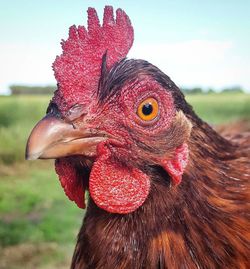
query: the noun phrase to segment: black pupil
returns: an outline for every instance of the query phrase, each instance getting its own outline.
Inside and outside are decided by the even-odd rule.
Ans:
[[[147,116],[148,115],[149,115],[153,112],[153,108],[151,104],[149,103],[147,103],[143,105],[142,109],[142,113]]]

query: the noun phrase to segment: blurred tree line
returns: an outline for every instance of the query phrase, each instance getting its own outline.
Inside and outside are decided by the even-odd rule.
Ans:
[[[54,85],[46,86],[34,86],[16,85],[12,85],[11,84],[10,89],[12,95],[52,95],[54,91],[58,88]],[[239,86],[232,86],[234,87],[229,87],[218,91],[211,88],[206,90],[200,87],[188,88],[181,88],[182,92],[185,94],[200,94],[205,93],[203,94],[218,93],[244,93],[244,90]]]
[[[211,88],[207,89],[206,90],[200,87],[188,88],[181,88],[182,92],[186,94],[199,94],[206,93],[204,94],[219,93],[242,93],[246,92],[241,88],[243,87],[237,86],[232,86],[234,87],[230,87],[219,90],[215,90]]]
[[[56,90],[56,86],[55,85],[45,86],[34,86],[16,85],[12,85],[9,87],[12,95],[52,95],[55,90]]]

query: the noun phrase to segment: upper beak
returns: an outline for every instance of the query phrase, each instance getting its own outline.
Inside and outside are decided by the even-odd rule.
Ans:
[[[75,129],[71,123],[68,123],[59,118],[53,115],[49,114],[39,121],[32,131],[28,139],[26,147],[26,156],[25,156],[27,160],[44,159],[50,159],[69,156],[76,155],[84,155],[90,157],[95,156],[96,152],[96,148],[97,144],[107,139],[107,137],[101,136],[93,135],[88,128]]]

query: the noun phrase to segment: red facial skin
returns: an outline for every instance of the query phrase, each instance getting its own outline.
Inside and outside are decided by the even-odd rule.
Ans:
[[[115,95],[104,103],[97,105],[97,100],[93,100],[87,108],[88,114],[74,124],[76,128],[81,129],[82,124],[86,128],[104,131],[114,138],[110,139],[98,146],[97,155],[90,173],[89,184],[90,195],[98,206],[112,213],[118,213],[122,214],[129,213],[135,210],[145,202],[150,190],[150,178],[138,168],[131,165],[133,159],[139,166],[143,154],[143,160],[150,164],[155,164],[155,161],[151,159],[152,155],[146,156],[138,146],[134,142],[133,135],[126,129],[132,129],[143,143],[149,138],[153,144],[154,138],[169,127],[175,115],[176,111],[171,94],[150,78],[146,77],[141,77],[142,81],[134,85],[126,85],[121,91],[119,95]],[[179,184],[185,167],[187,163],[187,155],[188,151],[185,144],[176,150],[174,158],[168,159],[160,159],[158,164],[162,166],[172,177],[174,184]],[[72,167],[64,167],[67,162],[59,163],[55,166],[67,195],[71,200],[75,200],[78,206],[82,208],[83,202],[79,200],[79,193],[83,192],[82,188],[79,184],[82,180],[76,178],[73,181],[70,177],[67,183],[68,174],[67,169],[72,169]],[[159,109],[158,115],[154,120],[147,122],[141,120],[137,113],[137,109],[140,103],[149,97],[153,97],[158,101]],[[59,166],[63,164],[63,168]],[[76,175],[72,173],[75,178]]]
[[[97,94],[97,89],[101,68],[102,56],[107,50],[107,67],[109,68],[116,62],[125,57],[133,42],[133,29],[127,16],[123,11],[118,10],[116,21],[114,21],[112,7],[106,7],[104,13],[104,22],[101,28],[94,8],[88,10],[88,33],[83,26],[70,28],[69,39],[62,42],[63,54],[55,60],[53,67],[55,71],[55,76],[59,84],[59,88],[53,99],[63,116],[67,118],[72,107],[80,104],[82,108],[81,116],[74,121],[75,128],[85,128],[98,131],[105,131],[111,138],[99,146],[90,172],[89,185],[90,195],[98,206],[112,213],[130,213],[142,205],[150,192],[150,177],[140,169],[143,162],[160,165],[172,176],[174,184],[178,184],[186,164],[188,150],[186,146],[181,147],[175,151],[174,157],[168,158],[168,156],[157,158],[144,153],[142,149],[134,142],[134,137],[143,142],[154,145],[158,142],[155,138],[169,127],[176,113],[173,99],[170,93],[150,77],[142,75],[132,84],[124,85],[120,92],[100,103]],[[67,196],[76,202],[79,207],[84,208],[84,196],[83,175],[75,170],[73,164],[69,164],[68,158],[61,158],[56,163],[56,171]],[[159,112],[156,118],[149,122],[142,121],[137,114],[137,109],[140,103],[148,97],[153,97],[158,101]]]

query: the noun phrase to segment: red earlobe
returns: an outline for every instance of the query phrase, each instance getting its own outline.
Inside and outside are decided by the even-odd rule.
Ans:
[[[174,185],[179,185],[182,179],[182,176],[186,167],[188,163],[188,156],[189,154],[188,145],[185,143],[177,148],[176,149],[174,155],[172,159],[168,159],[162,160],[161,164],[162,166],[168,173],[171,177]]]

